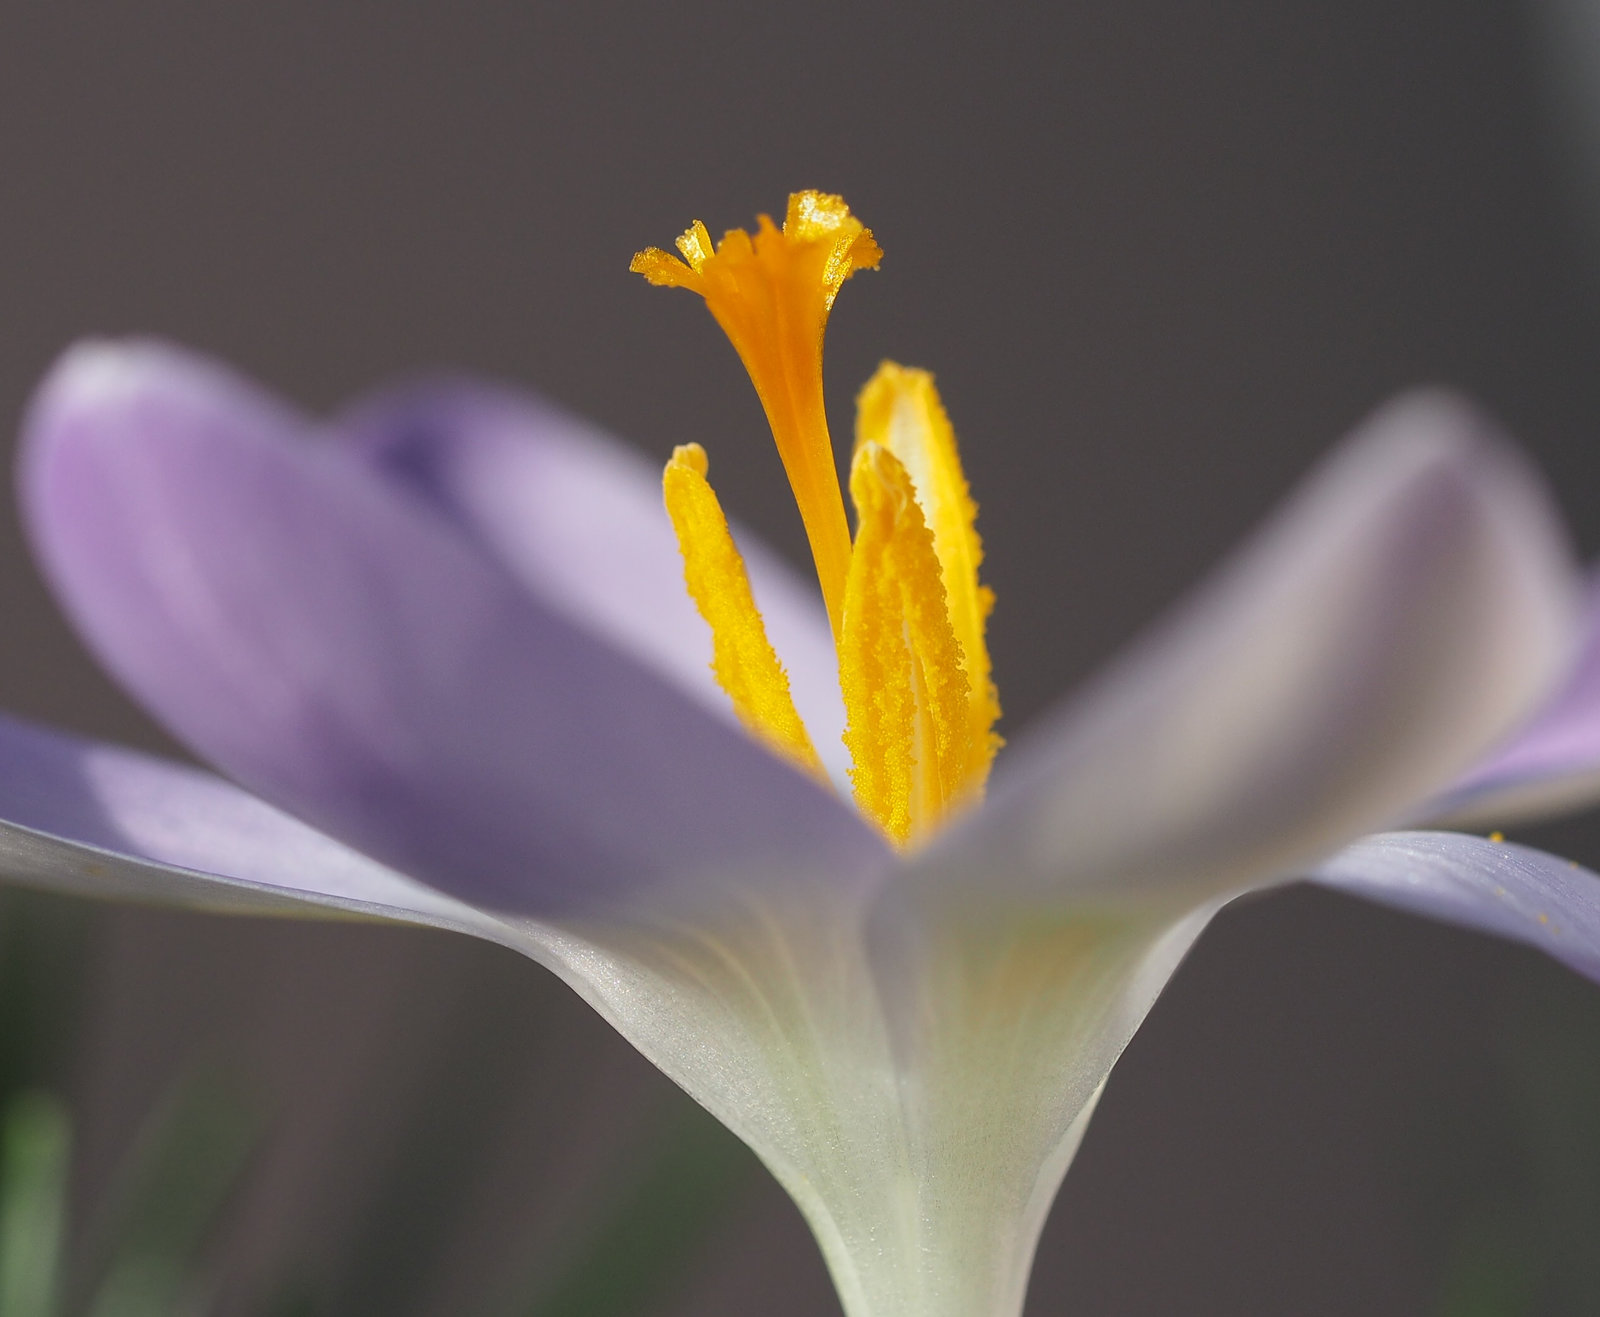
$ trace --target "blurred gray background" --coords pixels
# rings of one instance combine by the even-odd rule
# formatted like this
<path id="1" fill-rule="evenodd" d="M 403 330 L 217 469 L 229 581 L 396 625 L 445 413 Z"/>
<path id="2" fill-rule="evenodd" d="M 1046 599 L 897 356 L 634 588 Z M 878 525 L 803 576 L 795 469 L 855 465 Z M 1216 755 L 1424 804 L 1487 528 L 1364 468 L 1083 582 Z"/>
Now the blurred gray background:
<path id="1" fill-rule="evenodd" d="M 991 640 L 1010 734 L 1109 655 L 1243 535 L 1329 443 L 1395 390 L 1420 382 L 1455 385 L 1487 406 L 1542 464 L 1586 554 L 1600 551 L 1600 254 L 1584 75 L 1586 6 L 1473 0 L 1239 0 L 998 6 L 278 3 L 9 6 L 0 13 L 0 413 L 14 419 L 54 355 L 82 334 L 158 333 L 221 355 L 315 410 L 419 368 L 451 366 L 536 388 L 664 458 L 674 443 L 703 442 L 723 501 L 799 561 L 804 542 L 751 388 L 704 310 L 627 274 L 629 254 L 702 218 L 718 233 L 808 185 L 842 192 L 884 244 L 883 271 L 851 281 L 830 328 L 827 381 L 836 437 L 848 436 L 852 394 L 883 355 L 934 369 L 962 442 L 999 599 Z M 1600 1227 L 1600 992 L 1520 951 L 1323 895 L 1291 891 L 1230 910 L 1201 942 L 1120 1065 L 1045 1235 L 1028 1312 L 1035 1316 L 1594 1313 L 1600 1292 L 1577 1283 Z M 663 1122 L 686 1119 L 671 1088 L 545 973 L 504 953 L 434 935 L 242 922 L 41 902 L 28 918 L 71 930 L 50 981 L 74 1022 L 46 1052 L 82 1115 L 76 1194 L 91 1201 L 147 1103 L 195 1055 L 242 1065 L 271 1107 L 271 1139 L 209 1245 L 215 1312 L 262 1314 L 291 1281 L 309 1313 L 455 1314 L 490 1302 L 518 1275 L 556 1275 Z M 636 1312 L 827 1314 L 837 1303 L 797 1213 L 735 1150 L 737 1199 Z M 171 747 L 88 661 L 37 581 L 8 504 L 0 510 L 0 704 L 26 716 L 160 750 Z M 1600 816 L 1525 836 L 1600 867 Z M 1478 1301 L 1521 1276 L 1526 1294 L 1495 1309 Z"/>

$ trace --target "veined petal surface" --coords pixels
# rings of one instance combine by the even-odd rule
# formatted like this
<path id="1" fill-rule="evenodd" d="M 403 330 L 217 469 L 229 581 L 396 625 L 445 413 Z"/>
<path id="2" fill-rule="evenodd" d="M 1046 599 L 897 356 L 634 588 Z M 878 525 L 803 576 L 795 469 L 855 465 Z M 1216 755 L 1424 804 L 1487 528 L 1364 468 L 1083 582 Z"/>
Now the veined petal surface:
<path id="1" fill-rule="evenodd" d="M 1314 883 L 1408 912 L 1491 934 L 1533 947 L 1592 980 L 1600 981 L 1600 875 L 1560 858 L 1520 845 L 1450 832 L 1395 832 L 1363 838 L 1307 872 Z"/>
<path id="2" fill-rule="evenodd" d="M 1388 405 L 1330 457 L 1256 538 L 1184 607 L 1078 698 L 1013 742 L 982 812 L 951 827 L 899 881 L 923 894 L 981 892 L 985 904 L 1009 898 L 1027 907 L 1177 896 L 1192 904 L 1292 870 L 1350 838 L 1400 822 L 1475 762 L 1544 699 L 1570 659 L 1577 632 L 1578 583 L 1552 508 L 1532 473 L 1475 412 L 1443 395 L 1421 393 Z"/>
<path id="3" fill-rule="evenodd" d="M 584 910 L 656 890 L 741 875 L 803 872 L 819 881 L 860 882 L 884 862 L 886 848 L 849 808 L 610 644 L 530 593 L 458 531 L 346 448 L 319 440 L 306 423 L 221 368 L 161 345 L 83 346 L 68 355 L 42 387 L 27 420 L 21 484 L 31 537 L 59 597 L 105 665 L 190 747 L 266 800 L 401 871 L 480 905 L 529 914 Z"/>
<path id="4" fill-rule="evenodd" d="M 1449 826 L 1501 826 L 1550 816 L 1600 801 L 1600 575 L 1591 578 L 1586 601 L 1586 621 L 1581 646 L 1561 687 L 1515 734 L 1419 814 L 1419 818 Z"/>
<path id="5" fill-rule="evenodd" d="M 353 408 L 337 428 L 383 472 L 426 499 L 515 575 L 536 596 L 591 628 L 668 678 L 723 718 L 731 719 L 730 703 L 711 675 L 711 636 L 685 590 L 678 545 L 662 503 L 660 468 L 597 428 L 528 395 L 461 380 L 435 380 L 382 393 Z M 833 644 L 820 595 L 750 533 L 732 525 L 768 635 L 787 671 L 796 706 L 835 781 L 847 781 L 847 759 L 841 739 L 844 721 Z"/>

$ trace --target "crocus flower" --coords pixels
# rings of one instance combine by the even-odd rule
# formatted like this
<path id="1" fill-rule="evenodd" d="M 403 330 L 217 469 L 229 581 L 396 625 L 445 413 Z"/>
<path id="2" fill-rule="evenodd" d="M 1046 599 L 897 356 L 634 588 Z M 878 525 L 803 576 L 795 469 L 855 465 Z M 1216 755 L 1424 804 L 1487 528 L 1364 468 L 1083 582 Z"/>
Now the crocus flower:
<path id="1" fill-rule="evenodd" d="M 851 480 L 859 528 L 849 533 L 820 401 L 822 328 L 844 278 L 877 262 L 878 246 L 836 197 L 794 197 L 785 223 L 712 243 L 702 226 L 635 263 L 650 279 L 699 291 L 749 367 L 783 454 L 818 562 L 822 597 L 724 522 L 698 448 L 675 453 L 664 484 L 628 450 L 541 403 L 492 387 L 436 381 L 376 397 L 330 423 L 311 422 L 220 366 L 155 342 L 85 344 L 70 351 L 41 387 L 26 419 L 20 486 L 32 542 L 62 604 L 111 673 L 221 776 L 10 721 L 0 727 L 0 861 L 15 881 L 98 895 L 264 913 L 350 916 L 440 926 L 504 944 L 548 966 L 758 1153 L 804 1211 L 851 1317 L 1008 1317 L 1019 1310 L 1038 1231 L 1112 1065 L 1187 949 L 1221 905 L 1252 888 L 1302 878 L 1526 942 L 1600 978 L 1600 878 L 1537 852 L 1465 834 L 1379 831 L 1438 819 L 1513 818 L 1594 798 L 1600 774 L 1600 635 L 1582 636 L 1583 591 L 1539 482 L 1479 415 L 1442 395 L 1393 402 L 1323 463 L 1279 514 L 1182 609 L 995 759 L 978 544 L 952 433 L 928 376 L 888 366 L 865 396 Z"/>

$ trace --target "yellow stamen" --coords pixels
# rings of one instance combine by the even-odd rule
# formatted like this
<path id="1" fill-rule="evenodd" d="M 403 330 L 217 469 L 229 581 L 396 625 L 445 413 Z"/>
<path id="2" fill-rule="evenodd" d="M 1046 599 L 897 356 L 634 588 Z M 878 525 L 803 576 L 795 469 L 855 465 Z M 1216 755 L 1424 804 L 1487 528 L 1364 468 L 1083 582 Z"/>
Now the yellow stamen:
<path id="1" fill-rule="evenodd" d="M 821 355 L 826 319 L 841 285 L 858 268 L 875 268 L 882 252 L 839 197 L 804 191 L 791 196 L 782 231 L 762 215 L 755 236 L 734 229 L 716 247 L 698 221 L 677 242 L 682 259 L 652 247 L 635 255 L 631 268 L 653 282 L 700 292 L 739 353 L 763 403 L 806 526 L 837 648 L 853 789 L 859 808 L 901 846 L 916 841 L 956 807 L 981 795 L 999 739 L 993 730 L 1000 711 L 984 636 L 994 596 L 977 578 L 983 550 L 954 435 L 929 374 L 885 362 L 860 394 L 850 487 L 858 521 L 852 545 L 823 405 Z M 664 476 L 665 498 L 680 542 L 689 591 L 713 631 L 714 671 L 746 726 L 780 752 L 826 781 L 752 599 L 747 577 L 706 474 L 704 450 L 693 444 L 676 450 Z"/>
<path id="2" fill-rule="evenodd" d="M 656 247 L 637 253 L 629 267 L 655 284 L 687 288 L 700 294 L 742 359 L 765 410 L 804 522 L 834 634 L 839 636 L 850 553 L 850 539 L 825 412 L 822 385 L 822 347 L 827 318 L 842 283 L 858 269 L 877 267 L 882 253 L 871 234 L 837 196 L 809 191 L 792 194 L 781 231 L 766 214 L 759 217 L 755 238 L 744 230 L 730 230 L 713 250 L 708 230 L 697 220 L 677 242 L 683 261 Z"/>
<path id="3" fill-rule="evenodd" d="M 847 714 L 845 741 L 853 756 L 852 780 L 859 806 L 901 844 L 911 840 L 944 814 L 970 787 L 970 686 L 950 618 L 936 549 L 906 467 L 886 448 L 870 442 L 858 449 L 851 470 L 851 492 L 859 522 L 847 586 L 844 625 L 839 646 L 841 686 Z"/>
<path id="4" fill-rule="evenodd" d="M 875 442 L 893 454 L 907 470 L 932 535 L 950 615 L 971 690 L 968 783 L 981 789 L 1002 740 L 992 729 L 1001 713 L 985 639 L 986 622 L 994 603 L 993 591 L 979 583 L 978 570 L 984 553 L 975 526 L 977 511 L 961 466 L 954 433 L 930 373 L 884 362 L 862 390 L 857 400 L 856 451 Z"/>
<path id="5" fill-rule="evenodd" d="M 827 777 L 793 702 L 788 679 L 770 643 L 752 595 L 745 566 L 720 505 L 706 478 L 708 458 L 698 443 L 676 448 L 663 476 L 664 500 L 676 533 L 684 562 L 686 587 L 713 634 L 713 672 L 745 727 L 771 747 L 823 780 Z"/>

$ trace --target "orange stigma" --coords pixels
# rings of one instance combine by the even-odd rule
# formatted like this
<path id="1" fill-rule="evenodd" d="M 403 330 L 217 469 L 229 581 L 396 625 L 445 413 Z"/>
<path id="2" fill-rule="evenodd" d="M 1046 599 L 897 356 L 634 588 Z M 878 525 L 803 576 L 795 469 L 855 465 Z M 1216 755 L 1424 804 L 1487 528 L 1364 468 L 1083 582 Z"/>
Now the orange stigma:
<path id="1" fill-rule="evenodd" d="M 652 247 L 635 255 L 629 268 L 656 285 L 683 287 L 699 293 L 737 351 L 762 402 L 805 526 L 834 633 L 839 635 L 850 552 L 850 538 L 824 406 L 822 360 L 825 325 L 840 287 L 858 269 L 876 269 L 882 253 L 872 236 L 838 196 L 807 190 L 791 195 L 781 230 L 766 214 L 759 217 L 755 237 L 742 229 L 729 230 L 714 250 L 705 224 L 696 221 L 676 242 L 683 259 Z"/>

